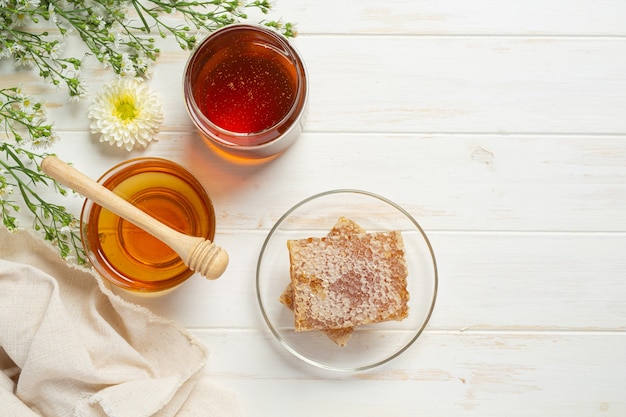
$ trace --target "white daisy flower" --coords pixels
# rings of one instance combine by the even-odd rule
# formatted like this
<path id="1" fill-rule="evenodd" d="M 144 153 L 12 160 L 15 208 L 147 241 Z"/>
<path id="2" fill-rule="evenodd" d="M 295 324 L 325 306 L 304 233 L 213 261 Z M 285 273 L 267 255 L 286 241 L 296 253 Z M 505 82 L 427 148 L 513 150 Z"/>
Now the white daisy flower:
<path id="1" fill-rule="evenodd" d="M 34 115 L 35 106 L 35 102 L 29 97 L 16 97 L 18 100 L 19 106 L 21 111 L 25 113 L 28 117 Z"/>
<path id="2" fill-rule="evenodd" d="M 56 12 L 55 11 L 55 6 L 54 2 L 50 2 L 48 6 L 48 11 L 49 21 L 54 24 L 57 24 L 58 21 Z"/>
<path id="3" fill-rule="evenodd" d="M 96 27 L 97 31 L 102 31 L 104 28 L 106 23 L 103 17 L 99 15 L 95 17 L 97 18 L 96 19 L 97 24 Z"/>
<path id="4" fill-rule="evenodd" d="M 158 132 L 163 119 L 161 103 L 157 95 L 150 91 L 146 83 L 130 78 L 118 78 L 103 88 L 90 106 L 88 115 L 91 120 L 90 128 L 93 134 L 101 133 L 100 142 L 107 142 L 118 147 L 123 147 L 129 151 L 137 145 L 146 147 L 150 141 L 156 140 L 155 136 Z"/>
<path id="5" fill-rule="evenodd" d="M 50 57 L 51 58 L 56 60 L 56 59 L 60 58 L 64 48 L 63 44 L 59 42 L 53 45 L 49 53 Z"/>
<path id="6" fill-rule="evenodd" d="M 121 56 L 122 60 L 120 68 L 120 73 L 119 71 L 120 76 L 127 78 L 133 78 L 137 76 L 133 63 L 128 53 L 122 53 Z"/>
<path id="7" fill-rule="evenodd" d="M 4 183 L 0 183 L 0 197 L 5 197 L 9 195 L 13 194 L 13 188 L 11 185 Z"/>
<path id="8" fill-rule="evenodd" d="M 20 11 L 15 11 L 13 15 L 13 27 L 18 28 L 25 26 L 28 20 L 28 16 L 27 13 Z"/>
<path id="9" fill-rule="evenodd" d="M 23 54 L 19 54 L 21 55 L 15 57 L 16 63 L 19 66 L 23 66 L 30 67 L 34 66 L 35 62 L 33 57 L 31 55 Z"/>

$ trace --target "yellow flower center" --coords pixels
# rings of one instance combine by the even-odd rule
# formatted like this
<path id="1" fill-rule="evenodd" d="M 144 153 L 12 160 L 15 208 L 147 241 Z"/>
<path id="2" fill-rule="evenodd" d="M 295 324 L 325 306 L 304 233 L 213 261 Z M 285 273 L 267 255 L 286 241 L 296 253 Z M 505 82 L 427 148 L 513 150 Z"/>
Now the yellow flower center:
<path id="1" fill-rule="evenodd" d="M 114 106 L 117 118 L 123 121 L 130 121 L 136 118 L 138 114 L 138 111 L 135 105 L 135 101 L 133 97 L 129 95 L 123 95 L 118 97 Z"/>

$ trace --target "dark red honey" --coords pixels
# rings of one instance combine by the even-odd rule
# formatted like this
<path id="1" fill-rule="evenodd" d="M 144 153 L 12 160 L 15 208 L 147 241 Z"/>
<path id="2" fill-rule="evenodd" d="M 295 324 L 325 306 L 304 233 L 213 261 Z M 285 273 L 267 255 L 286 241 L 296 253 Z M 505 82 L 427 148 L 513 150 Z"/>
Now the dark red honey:
<path id="1" fill-rule="evenodd" d="M 204 40 L 192 54 L 186 66 L 184 76 L 184 89 L 186 105 L 193 122 L 207 140 L 228 153 L 246 158 L 264 158 L 280 153 L 296 140 L 302 131 L 308 92 L 306 70 L 298 53 L 285 37 L 265 27 L 243 24 L 233 24 L 215 31 Z"/>
<path id="2" fill-rule="evenodd" d="M 261 132 L 274 126 L 286 116 L 294 103 L 297 85 L 295 70 L 292 63 L 281 53 L 258 42 L 247 42 L 245 38 L 228 45 L 205 64 L 198 74 L 193 90 L 193 94 L 200 110 L 208 119 L 221 128 L 232 132 L 247 133 Z"/>

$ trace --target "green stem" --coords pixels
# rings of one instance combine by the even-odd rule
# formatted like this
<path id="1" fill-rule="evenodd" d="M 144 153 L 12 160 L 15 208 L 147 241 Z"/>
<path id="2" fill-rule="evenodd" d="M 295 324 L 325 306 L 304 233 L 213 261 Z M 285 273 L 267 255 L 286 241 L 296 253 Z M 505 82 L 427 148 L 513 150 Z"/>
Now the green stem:
<path id="1" fill-rule="evenodd" d="M 44 231 L 44 239 L 50 241 L 59 248 L 62 257 L 66 258 L 73 253 L 78 264 L 85 264 L 86 260 L 84 251 L 80 242 L 79 222 L 74 216 L 67 212 L 64 207 L 47 202 L 31 187 L 39 183 L 48 186 L 52 183 L 57 191 L 63 188 L 51 178 L 37 170 L 32 170 L 25 165 L 18 154 L 25 153 L 21 148 L 17 148 L 7 143 L 1 143 L 0 151 L 4 152 L 9 162 L 0 159 L 0 165 L 12 179 L 19 190 L 25 205 L 34 217 L 33 222 L 33 229 Z M 28 151 L 27 157 L 31 160 L 44 158 L 47 154 L 38 155 Z M 25 181 L 22 176 L 29 178 L 29 182 Z M 64 228 L 68 228 L 68 234 L 64 233 Z M 7 215 L 3 212 L 3 217 Z"/>

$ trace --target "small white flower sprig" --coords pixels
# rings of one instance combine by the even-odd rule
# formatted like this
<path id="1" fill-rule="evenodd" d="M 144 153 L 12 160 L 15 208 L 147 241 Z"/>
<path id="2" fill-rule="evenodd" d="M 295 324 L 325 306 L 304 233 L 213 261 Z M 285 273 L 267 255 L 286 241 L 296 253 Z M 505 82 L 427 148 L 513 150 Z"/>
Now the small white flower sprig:
<path id="1" fill-rule="evenodd" d="M 161 39 L 170 35 L 174 37 L 182 49 L 192 49 L 196 44 L 198 31 L 213 31 L 224 26 L 247 18 L 246 9 L 255 8 L 265 14 L 269 13 L 271 6 L 268 0 L 260 0 L 245 2 L 237 0 L 194 0 L 190 1 L 130 0 L 0 0 L 0 58 L 12 56 L 16 64 L 36 68 L 43 79 L 57 86 L 65 85 L 71 98 L 79 98 L 86 94 L 79 76 L 83 61 L 82 57 L 63 57 L 63 42 L 50 27 L 54 27 L 64 37 L 77 34 L 93 56 L 118 75 L 131 77 L 147 75 L 151 62 L 156 60 L 160 52 L 156 38 L 150 35 L 156 32 Z M 295 36 L 293 24 L 273 20 L 264 23 L 281 31 L 287 36 Z M 172 26 L 162 16 L 179 13 L 188 24 Z"/>
<path id="2" fill-rule="evenodd" d="M 198 33 L 211 32 L 229 24 L 247 19 L 246 11 L 253 8 L 267 15 L 272 7 L 268 0 L 0 0 L 0 60 L 12 59 L 16 66 L 31 67 L 43 81 L 67 90 L 70 100 L 78 100 L 86 96 L 86 89 L 79 76 L 86 61 L 84 56 L 68 56 L 63 47 L 69 36 L 80 38 L 91 55 L 121 78 L 146 78 L 149 74 L 151 64 L 159 57 L 158 39 L 173 36 L 182 49 L 190 50 L 196 45 Z M 43 104 L 24 94 L 19 87 L 0 86 L 0 215 L 4 226 L 10 230 L 20 228 L 16 215 L 24 206 L 33 218 L 33 228 L 47 240 L 58 246 L 62 257 L 86 263 L 80 240 L 79 221 L 63 207 L 46 201 L 39 192 L 43 188 L 53 189 L 63 195 L 68 193 L 61 185 L 41 172 L 40 162 L 48 153 L 38 150 L 53 143 L 56 138 L 51 123 L 47 122 Z M 101 121 L 91 128 L 102 134 L 102 139 L 127 149 L 137 144 L 145 146 L 163 118 L 156 106 L 140 106 L 137 100 L 133 109 L 128 108 L 107 121 Z M 289 37 L 296 36 L 294 25 L 276 20 L 262 22 Z M 172 26 L 164 16 L 173 14 L 182 17 L 186 24 Z M 134 142 L 127 140 L 133 128 L 139 134 Z M 93 115 L 98 111 L 94 103 Z"/>
<path id="3" fill-rule="evenodd" d="M 67 195 L 67 190 L 41 172 L 40 163 L 49 153 L 36 150 L 51 146 L 57 139 L 52 130 L 52 126 L 46 122 L 46 117 L 42 104 L 23 94 L 20 88 L 0 88 L 0 131 L 6 135 L 13 137 L 14 141 L 0 141 L 0 216 L 2 223 L 10 232 L 19 228 L 18 214 L 24 206 L 33 217 L 33 229 L 59 248 L 61 256 L 69 260 L 73 259 L 79 264 L 87 263 L 81 243 L 78 220 L 62 206 L 47 201 L 41 197 L 37 190 L 38 186 L 52 187 L 62 195 Z"/>

